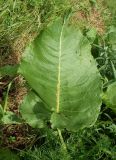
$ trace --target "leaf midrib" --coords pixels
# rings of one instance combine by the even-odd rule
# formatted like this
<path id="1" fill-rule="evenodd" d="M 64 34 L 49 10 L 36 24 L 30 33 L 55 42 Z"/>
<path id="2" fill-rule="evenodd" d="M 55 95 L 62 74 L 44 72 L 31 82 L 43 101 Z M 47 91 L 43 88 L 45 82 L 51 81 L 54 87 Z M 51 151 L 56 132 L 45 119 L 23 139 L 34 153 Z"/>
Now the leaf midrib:
<path id="1" fill-rule="evenodd" d="M 56 113 L 59 113 L 60 111 L 60 95 L 61 81 L 61 72 L 60 74 L 61 70 L 61 62 L 62 48 L 62 37 L 64 25 L 64 22 L 61 29 L 60 39 L 59 46 L 59 56 L 58 69 L 58 75 L 57 84 L 56 97 Z"/>

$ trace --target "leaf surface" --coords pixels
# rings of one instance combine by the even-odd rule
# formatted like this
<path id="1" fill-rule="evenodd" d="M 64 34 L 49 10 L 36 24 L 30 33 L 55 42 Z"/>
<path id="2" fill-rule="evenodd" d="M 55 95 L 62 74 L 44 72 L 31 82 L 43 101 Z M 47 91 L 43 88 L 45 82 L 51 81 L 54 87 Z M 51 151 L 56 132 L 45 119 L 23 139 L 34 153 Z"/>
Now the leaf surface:
<path id="1" fill-rule="evenodd" d="M 66 128 L 69 130 L 77 130 L 84 127 L 93 125 L 96 120 L 98 116 L 101 104 L 101 100 L 100 96 L 102 87 L 101 78 L 97 69 L 96 64 L 91 54 L 91 48 L 89 43 L 87 39 L 82 35 L 80 31 L 71 26 L 67 23 L 62 22 L 61 20 L 57 20 L 52 24 L 47 27 L 47 29 L 43 30 L 40 34 L 26 49 L 21 62 L 19 72 L 23 75 L 30 85 L 36 92 L 40 97 L 43 102 L 46 106 L 49 111 L 52 112 L 51 119 L 50 119 L 53 128 Z"/>
<path id="2" fill-rule="evenodd" d="M 3 124 L 20 124 L 21 123 L 21 119 L 19 117 L 18 118 L 16 114 L 10 111 L 5 111 L 7 112 L 4 112 L 2 119 L 1 119 Z"/>
<path id="3" fill-rule="evenodd" d="M 45 122 L 50 118 L 50 113 L 46 108 L 40 99 L 35 93 L 31 91 L 32 92 L 28 92 L 30 93 L 26 95 L 23 102 L 20 107 L 20 112 L 22 116 L 23 119 L 31 126 L 35 128 L 43 128 L 45 126 Z"/>
<path id="4" fill-rule="evenodd" d="M 104 93 L 103 100 L 107 106 L 107 107 L 111 108 L 115 113 L 116 111 L 116 82 L 113 82 L 113 83 L 109 85 L 106 92 Z"/>

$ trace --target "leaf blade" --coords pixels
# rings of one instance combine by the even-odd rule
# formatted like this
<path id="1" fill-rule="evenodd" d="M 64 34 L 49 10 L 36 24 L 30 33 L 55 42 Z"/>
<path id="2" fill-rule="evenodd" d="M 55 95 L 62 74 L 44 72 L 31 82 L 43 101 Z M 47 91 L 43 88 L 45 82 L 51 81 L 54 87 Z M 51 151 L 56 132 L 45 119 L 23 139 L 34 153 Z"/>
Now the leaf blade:
<path id="1" fill-rule="evenodd" d="M 49 116 L 50 118 L 50 114 L 48 110 L 47 110 L 42 102 L 38 96 L 32 91 L 30 91 L 25 97 L 23 102 L 20 107 L 20 112 L 22 116 L 22 117 L 28 124 L 34 128 L 42 128 L 46 125 L 45 122 L 48 118 Z"/>
<path id="2" fill-rule="evenodd" d="M 34 42 L 30 44 L 30 45 L 25 52 L 20 66 L 20 72 L 26 79 L 31 86 L 38 94 L 51 112 L 53 112 L 51 119 L 52 126 L 55 128 L 68 128 L 68 130 L 77 130 L 86 126 L 92 125 L 96 120 L 98 116 L 101 104 L 101 97 L 100 97 L 102 86 L 101 78 L 96 66 L 96 64 L 90 52 L 91 48 L 89 43 L 87 39 L 81 34 L 81 32 L 70 26 L 66 22 L 63 28 L 62 21 L 57 21 L 50 26 L 37 37 Z M 60 40 L 62 36 L 62 41 Z"/>

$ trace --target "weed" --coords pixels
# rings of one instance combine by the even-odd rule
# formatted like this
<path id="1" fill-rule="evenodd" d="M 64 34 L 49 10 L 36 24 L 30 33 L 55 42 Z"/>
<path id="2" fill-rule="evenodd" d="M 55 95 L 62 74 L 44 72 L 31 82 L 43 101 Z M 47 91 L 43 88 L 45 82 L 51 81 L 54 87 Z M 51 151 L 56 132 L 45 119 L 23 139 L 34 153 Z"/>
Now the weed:
<path id="1" fill-rule="evenodd" d="M 97 62 L 98 67 L 102 76 L 104 83 L 104 91 L 115 79 L 116 59 L 115 52 L 115 38 L 114 40 L 116 21 L 115 4 L 114 0 L 64 0 L 66 1 L 58 0 L 0 0 L 0 66 L 6 66 L 0 72 L 0 102 L 3 106 L 5 100 L 8 107 L 7 109 L 14 112 L 19 115 L 18 107 L 27 91 L 25 86 L 27 85 L 22 77 L 16 75 L 15 67 L 13 71 L 14 64 L 20 63 L 22 53 L 27 44 L 35 38 L 38 33 L 57 17 L 63 17 L 65 13 L 71 9 L 71 23 L 82 30 L 85 35 L 88 35 L 88 39 L 91 40 L 92 49 L 92 53 Z M 0 152 L 0 159 L 20 159 L 16 156 L 4 148 L 8 147 L 13 149 L 22 160 L 63 160 L 67 159 L 66 155 L 62 152 L 59 137 L 56 131 L 52 131 L 50 124 L 48 124 L 49 128 L 37 130 L 30 127 L 26 124 L 16 125 L 9 124 L 11 125 L 0 125 L 0 147 L 3 148 Z M 63 131 L 63 135 L 64 141 L 67 146 L 68 152 L 72 160 L 115 160 L 116 155 L 115 138 L 116 135 L 115 114 L 111 109 L 108 109 L 103 103 L 101 112 L 98 120 L 92 128 L 88 128 L 81 130 L 77 133 Z M 7 94 L 8 84 L 13 81 L 9 94 Z M 91 26 L 96 33 L 91 32 Z M 0 104 L 0 117 L 1 115 L 1 110 L 2 106 Z"/>

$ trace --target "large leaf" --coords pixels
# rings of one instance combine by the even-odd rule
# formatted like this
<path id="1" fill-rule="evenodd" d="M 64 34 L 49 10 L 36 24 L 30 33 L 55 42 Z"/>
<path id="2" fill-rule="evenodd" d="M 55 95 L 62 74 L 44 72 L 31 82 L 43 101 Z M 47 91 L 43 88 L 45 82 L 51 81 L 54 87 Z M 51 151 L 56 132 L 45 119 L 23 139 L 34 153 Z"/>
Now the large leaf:
<path id="1" fill-rule="evenodd" d="M 43 128 L 45 125 L 45 121 L 46 123 L 49 118 L 50 118 L 50 114 L 49 112 L 40 99 L 35 93 L 31 91 L 28 95 L 26 95 L 23 102 L 20 107 L 20 111 L 23 119 L 31 126 L 35 128 Z"/>
<path id="2" fill-rule="evenodd" d="M 103 96 L 103 100 L 106 105 L 107 105 L 107 107 L 111 108 L 115 113 L 116 111 L 116 82 L 113 82 L 113 83 L 109 85 L 106 91 Z"/>
<path id="3" fill-rule="evenodd" d="M 20 66 L 19 72 L 23 75 L 30 85 L 38 94 L 43 102 L 46 106 L 52 113 L 50 120 L 53 128 L 66 128 L 69 130 L 77 130 L 84 127 L 93 125 L 96 120 L 98 116 L 101 104 L 101 100 L 100 96 L 102 87 L 101 78 L 97 69 L 96 64 L 91 54 L 91 48 L 89 43 L 87 39 L 82 35 L 80 31 L 71 26 L 68 25 L 68 23 L 65 23 L 60 20 L 56 20 L 53 24 L 50 25 L 43 31 L 40 34 L 27 48 L 23 56 Z"/>

